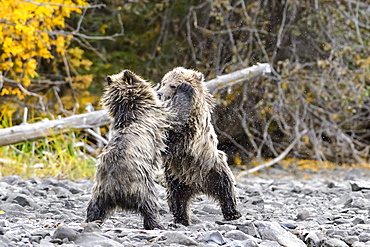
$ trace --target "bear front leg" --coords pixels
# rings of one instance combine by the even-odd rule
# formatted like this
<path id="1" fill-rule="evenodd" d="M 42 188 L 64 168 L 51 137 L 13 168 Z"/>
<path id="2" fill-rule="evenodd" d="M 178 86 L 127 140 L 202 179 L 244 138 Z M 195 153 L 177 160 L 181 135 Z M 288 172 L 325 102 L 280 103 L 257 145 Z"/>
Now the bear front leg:
<path id="1" fill-rule="evenodd" d="M 193 195 L 193 193 L 190 187 L 184 183 L 179 181 L 179 179 L 175 179 L 171 176 L 166 176 L 167 184 L 167 199 L 170 210 L 174 217 L 174 222 L 182 224 L 186 226 L 190 225 L 189 207 L 190 201 Z"/>
<path id="2" fill-rule="evenodd" d="M 233 180 L 230 173 L 225 171 L 221 170 L 212 169 L 208 176 L 205 180 L 207 191 L 206 193 L 214 198 L 219 201 L 220 206 L 225 220 L 234 220 L 239 218 L 242 216 L 240 212 L 237 211 L 236 206 L 236 197 Z"/>
<path id="3" fill-rule="evenodd" d="M 177 127 L 181 127 L 188 121 L 191 111 L 192 107 L 192 103 L 194 95 L 194 89 L 190 84 L 186 83 L 181 83 L 177 88 L 174 96 L 172 100 L 171 101 L 171 106 L 172 110 L 176 113 L 176 117 L 175 121 L 177 122 L 178 126 L 175 126 L 175 131 L 177 128 L 177 131 L 182 131 Z"/>

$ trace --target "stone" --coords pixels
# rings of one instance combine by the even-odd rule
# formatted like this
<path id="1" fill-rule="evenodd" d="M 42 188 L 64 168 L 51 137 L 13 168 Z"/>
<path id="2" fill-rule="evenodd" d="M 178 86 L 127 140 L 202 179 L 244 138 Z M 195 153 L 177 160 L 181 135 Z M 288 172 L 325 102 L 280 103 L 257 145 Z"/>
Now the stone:
<path id="1" fill-rule="evenodd" d="M 170 231 L 166 232 L 164 232 L 163 235 L 164 236 L 166 240 L 165 241 L 166 245 L 175 244 L 183 245 L 187 246 L 198 245 L 197 242 L 192 239 L 188 237 L 184 234 L 180 232 Z"/>
<path id="2" fill-rule="evenodd" d="M 230 239 L 237 240 L 246 240 L 254 238 L 251 236 L 249 236 L 243 232 L 239 230 L 233 230 L 231 231 L 230 231 L 226 233 L 225 232 L 225 237 Z"/>
<path id="3" fill-rule="evenodd" d="M 10 195 L 6 201 L 6 202 L 13 203 L 17 204 L 23 207 L 29 206 L 35 208 L 39 208 L 39 207 L 35 202 L 35 201 L 28 196 L 23 194 L 16 194 L 18 193 Z"/>
<path id="4" fill-rule="evenodd" d="M 12 175 L 10 176 L 6 176 L 0 179 L 1 182 L 4 182 L 10 184 L 10 185 L 15 184 L 20 180 L 20 176 L 18 175 Z"/>
<path id="5" fill-rule="evenodd" d="M 47 240 L 46 239 L 42 239 L 40 242 L 39 247 L 54 247 L 54 244 L 53 244 Z"/>
<path id="6" fill-rule="evenodd" d="M 60 239 L 62 240 L 66 238 L 70 241 L 72 241 L 76 240 L 77 236 L 77 234 L 74 230 L 70 229 L 67 225 L 60 225 L 55 231 L 53 237 L 55 239 Z"/>
<path id="7" fill-rule="evenodd" d="M 363 219 L 359 217 L 355 217 L 354 219 L 353 217 L 352 223 L 355 225 L 361 224 L 365 224 L 365 223 L 364 219 Z"/>
<path id="8" fill-rule="evenodd" d="M 266 240 L 262 241 L 258 246 L 259 247 L 280 247 L 283 246 L 278 243 L 274 241 Z M 292 247 L 294 247 L 293 245 Z"/>
<path id="9" fill-rule="evenodd" d="M 287 231 L 276 222 L 270 222 L 262 221 L 264 222 L 259 221 L 261 222 L 256 222 L 254 223 L 258 229 L 258 231 L 260 235 L 263 240 L 270 240 L 275 241 L 281 245 L 286 246 L 304 247 L 306 246 L 303 241 L 299 239 L 294 235 L 290 232 Z"/>
<path id="10" fill-rule="evenodd" d="M 204 239 L 207 243 L 214 243 L 220 245 L 222 245 L 226 243 L 225 239 L 224 238 L 219 231 L 214 231 L 212 232 L 211 232 L 207 234 L 206 235 Z"/>
<path id="11" fill-rule="evenodd" d="M 305 220 L 310 217 L 310 211 L 306 210 L 304 210 L 300 211 L 297 215 L 297 219 L 300 220 L 304 221 Z"/>
<path id="12" fill-rule="evenodd" d="M 313 247 L 320 247 L 320 240 L 316 233 L 312 231 L 309 231 L 305 236 L 304 238 L 304 242 L 308 245 L 306 246 Z"/>
<path id="13" fill-rule="evenodd" d="M 352 191 L 360 191 L 364 189 L 365 190 L 370 190 L 370 183 L 366 181 L 351 181 L 350 183 Z"/>
<path id="14" fill-rule="evenodd" d="M 359 237 L 355 236 L 348 236 L 344 238 L 344 242 L 349 245 L 353 245 L 352 244 L 359 241 Z"/>
<path id="15" fill-rule="evenodd" d="M 359 237 L 359 241 L 363 242 L 367 242 L 370 241 L 370 233 L 364 232 L 360 234 Z"/>
<path id="16" fill-rule="evenodd" d="M 352 169 L 348 171 L 344 178 L 344 180 L 356 180 L 362 178 L 363 173 L 362 169 L 354 168 L 356 169 Z"/>
<path id="17" fill-rule="evenodd" d="M 85 232 L 87 233 L 82 233 L 78 235 L 75 241 L 74 240 L 75 244 L 84 247 L 90 247 L 94 246 L 107 247 L 121 247 L 125 246 L 116 241 L 96 232 Z"/>
<path id="18" fill-rule="evenodd" d="M 337 239 L 332 238 L 325 240 L 325 241 L 322 246 L 325 247 L 348 247 L 348 246 L 344 241 Z"/>
<path id="19" fill-rule="evenodd" d="M 0 227 L 8 227 L 9 225 L 9 221 L 4 219 L 1 219 L 0 222 Z M 1 207 L 2 209 L 4 208 L 2 207 Z"/>
<path id="20" fill-rule="evenodd" d="M 97 223 L 91 222 L 90 223 L 86 223 L 88 224 L 84 227 L 83 232 L 101 232 L 100 226 Z"/>
<path id="21" fill-rule="evenodd" d="M 257 242 L 251 239 L 247 239 L 249 240 L 242 241 L 242 246 L 245 247 L 257 247 L 259 246 Z"/>

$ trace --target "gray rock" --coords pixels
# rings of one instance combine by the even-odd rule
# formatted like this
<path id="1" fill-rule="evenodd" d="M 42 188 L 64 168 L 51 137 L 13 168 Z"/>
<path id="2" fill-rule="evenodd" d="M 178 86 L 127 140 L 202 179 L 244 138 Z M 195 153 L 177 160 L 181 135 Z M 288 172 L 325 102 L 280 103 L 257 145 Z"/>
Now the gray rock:
<path id="1" fill-rule="evenodd" d="M 355 225 L 361 224 L 365 224 L 365 222 L 363 218 L 358 217 L 354 217 L 352 220 L 352 223 Z"/>
<path id="2" fill-rule="evenodd" d="M 96 232 L 85 232 L 87 233 L 83 233 L 79 234 L 74 242 L 78 245 L 84 247 L 100 246 L 101 247 L 121 247 L 125 246 L 116 241 L 111 239 L 104 235 L 100 234 Z"/>
<path id="3" fill-rule="evenodd" d="M 346 175 L 345 174 L 344 180 L 356 180 L 362 178 L 363 173 L 362 169 L 356 169 L 358 168 L 350 170 L 349 170 Z"/>
<path id="4" fill-rule="evenodd" d="M 310 211 L 306 210 L 304 210 L 300 211 L 297 215 L 297 219 L 300 220 L 305 220 L 310 217 Z"/>
<path id="5" fill-rule="evenodd" d="M 11 242 L 6 236 L 4 236 L 0 235 L 0 243 L 3 243 L 5 245 L 3 246 L 7 246 L 12 243 Z"/>
<path id="6" fill-rule="evenodd" d="M 45 236 L 50 236 L 50 232 L 46 229 L 36 229 L 34 230 L 33 230 L 30 232 L 32 236 L 42 236 L 40 237 L 45 238 Z"/>
<path id="7" fill-rule="evenodd" d="M 24 238 L 29 238 L 31 235 L 24 229 L 11 229 L 13 230 L 6 231 L 4 235 L 4 237 L 5 237 L 11 241 L 15 242 L 19 242 Z"/>
<path id="8" fill-rule="evenodd" d="M 83 232 L 101 232 L 100 226 L 98 224 L 91 222 L 89 223 L 84 227 Z"/>
<path id="9" fill-rule="evenodd" d="M 340 236 L 342 239 L 348 236 L 348 232 L 346 230 L 330 229 L 332 230 L 328 230 L 326 233 L 329 237 L 338 236 Z"/>
<path id="10" fill-rule="evenodd" d="M 237 240 L 246 240 L 254 238 L 251 236 L 249 236 L 243 232 L 239 230 L 232 230 L 234 231 L 230 231 L 226 233 L 225 232 L 225 237 L 230 239 Z"/>
<path id="11" fill-rule="evenodd" d="M 73 230 L 69 228 L 69 227 L 65 225 L 60 225 L 55 231 L 53 235 L 53 238 L 56 239 L 60 239 L 62 240 L 66 238 L 70 241 L 72 241 L 76 240 L 77 236 L 77 233 Z"/>
<path id="12" fill-rule="evenodd" d="M 303 241 L 299 239 L 294 235 L 291 233 L 287 231 L 276 222 L 267 222 L 263 221 L 265 222 L 256 222 L 254 223 L 258 229 L 258 231 L 260 235 L 263 240 L 270 240 L 275 241 L 281 245 L 285 246 L 304 247 L 306 246 Z"/>
<path id="13" fill-rule="evenodd" d="M 39 247 L 54 247 L 54 244 L 53 244 L 47 240 L 46 239 L 42 239 L 40 242 Z"/>
<path id="14" fill-rule="evenodd" d="M 243 247 L 257 247 L 259 246 L 257 242 L 251 239 L 246 240 L 242 241 Z"/>
<path id="15" fill-rule="evenodd" d="M 222 245 L 226 243 L 225 239 L 224 238 L 219 231 L 214 231 L 212 232 L 211 232 L 207 234 L 206 235 L 204 239 L 207 243 L 214 243 L 220 245 Z"/>
<path id="16" fill-rule="evenodd" d="M 72 194 L 69 190 L 63 187 L 53 187 L 52 189 L 57 197 L 58 198 L 69 198 Z"/>
<path id="17" fill-rule="evenodd" d="M 236 226 L 232 225 L 224 224 L 226 225 L 221 225 L 216 227 L 216 230 L 221 231 L 227 232 L 229 231 L 236 230 L 237 228 Z"/>
<path id="18" fill-rule="evenodd" d="M 353 243 L 351 247 L 368 247 L 369 245 L 365 243 L 361 242 L 356 242 L 354 243 Z"/>
<path id="19" fill-rule="evenodd" d="M 360 234 L 359 237 L 359 241 L 363 242 L 367 242 L 370 241 L 370 233 L 364 232 Z"/>
<path id="20" fill-rule="evenodd" d="M 351 181 L 350 183 L 352 191 L 360 191 L 364 189 L 365 190 L 370 190 L 370 183 L 366 181 L 360 180 L 362 181 Z"/>
<path id="21" fill-rule="evenodd" d="M 325 247 L 348 247 L 348 246 L 344 241 L 337 239 L 336 239 L 330 238 L 332 239 L 327 239 L 323 244 L 322 246 Z"/>
<path id="22" fill-rule="evenodd" d="M 18 175 L 12 175 L 10 176 L 6 176 L 0 179 L 1 182 L 4 182 L 10 184 L 10 185 L 15 184 L 20 180 L 20 176 Z"/>
<path id="23" fill-rule="evenodd" d="M 175 244 L 190 246 L 194 245 L 198 245 L 197 242 L 192 239 L 188 237 L 184 234 L 179 232 L 171 231 L 167 231 L 169 232 L 164 232 L 163 235 L 165 238 L 166 239 L 165 242 L 166 245 Z"/>
<path id="24" fill-rule="evenodd" d="M 283 246 L 278 243 L 274 241 L 266 240 L 262 241 L 258 246 L 259 247 L 280 247 Z M 293 247 L 295 246 L 290 246 Z"/>
<path id="25" fill-rule="evenodd" d="M 0 222 L 0 227 L 8 227 L 9 225 L 9 221 L 4 219 L 1 219 Z M 3 204 L 1 208 L 4 210 Z"/>
<path id="26" fill-rule="evenodd" d="M 28 206 L 35 208 L 39 208 L 39 207 L 35 202 L 33 199 L 26 195 L 22 194 L 16 194 L 18 193 L 10 195 L 6 201 L 7 202 L 17 204 L 23 207 Z"/>
<path id="27" fill-rule="evenodd" d="M 348 244 L 349 245 L 354 245 L 352 244 L 359 241 L 359 238 L 356 236 L 348 236 L 344 238 L 344 242 Z"/>
<path id="28" fill-rule="evenodd" d="M 311 231 L 310 231 L 305 235 L 304 240 L 304 242 L 308 245 L 306 246 L 313 247 L 320 247 L 320 242 L 321 242 L 319 238 L 315 232 Z"/>

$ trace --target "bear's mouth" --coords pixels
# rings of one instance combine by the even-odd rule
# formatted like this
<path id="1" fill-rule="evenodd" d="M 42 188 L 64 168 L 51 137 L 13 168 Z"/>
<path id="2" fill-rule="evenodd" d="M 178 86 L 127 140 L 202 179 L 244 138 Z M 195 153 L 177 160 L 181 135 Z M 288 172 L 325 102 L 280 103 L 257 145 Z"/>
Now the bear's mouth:
<path id="1" fill-rule="evenodd" d="M 157 95 L 158 99 L 162 101 L 166 101 L 170 99 L 170 97 L 166 97 L 164 93 L 159 91 L 157 91 Z"/>

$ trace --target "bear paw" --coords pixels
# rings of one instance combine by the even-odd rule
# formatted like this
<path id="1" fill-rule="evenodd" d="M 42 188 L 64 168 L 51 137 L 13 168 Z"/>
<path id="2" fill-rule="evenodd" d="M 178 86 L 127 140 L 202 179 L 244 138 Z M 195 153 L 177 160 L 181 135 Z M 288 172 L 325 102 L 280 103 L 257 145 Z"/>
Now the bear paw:
<path id="1" fill-rule="evenodd" d="M 177 87 L 176 94 L 181 93 L 179 92 L 186 93 L 190 96 L 192 96 L 194 93 L 194 89 L 190 84 L 186 83 L 183 83 L 181 84 Z"/>

